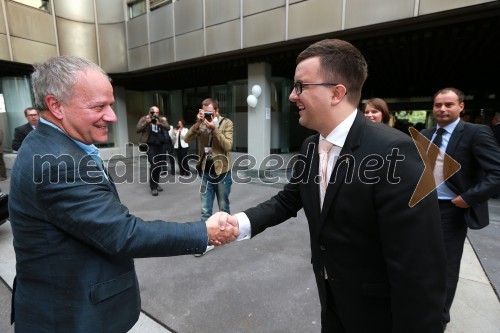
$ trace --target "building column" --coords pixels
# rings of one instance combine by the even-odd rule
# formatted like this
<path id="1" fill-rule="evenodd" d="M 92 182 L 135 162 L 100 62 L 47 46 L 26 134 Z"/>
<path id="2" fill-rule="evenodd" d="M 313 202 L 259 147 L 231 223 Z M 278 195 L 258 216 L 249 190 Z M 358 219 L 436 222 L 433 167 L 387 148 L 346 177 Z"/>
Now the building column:
<path id="1" fill-rule="evenodd" d="M 115 148 L 119 148 L 119 153 L 124 153 L 127 143 L 129 143 L 128 132 L 127 112 L 126 107 L 126 90 L 122 87 L 114 87 L 114 95 L 115 99 L 114 110 L 118 120 L 114 125 L 114 140 Z"/>
<path id="2" fill-rule="evenodd" d="M 21 126 L 27 122 L 23 111 L 28 107 L 33 107 L 33 103 L 31 90 L 31 86 L 29 78 L 25 76 L 26 77 L 6 77 L 0 78 L 1 87 L 0 90 L 2 92 L 5 105 L 6 116 L 2 117 L 2 118 L 7 120 L 8 124 L 7 128 L 4 128 L 4 136 L 3 145 L 9 149 L 10 149 L 15 127 Z"/>
<path id="3" fill-rule="evenodd" d="M 266 157 L 270 155 L 271 131 L 271 66 L 269 63 L 262 62 L 258 63 L 253 63 L 248 65 L 248 87 L 249 95 L 252 94 L 252 86 L 259 85 L 262 91 L 255 108 L 248 106 L 248 154 L 254 158 L 257 164 L 251 169 L 258 170 L 267 168 L 261 164 Z"/>

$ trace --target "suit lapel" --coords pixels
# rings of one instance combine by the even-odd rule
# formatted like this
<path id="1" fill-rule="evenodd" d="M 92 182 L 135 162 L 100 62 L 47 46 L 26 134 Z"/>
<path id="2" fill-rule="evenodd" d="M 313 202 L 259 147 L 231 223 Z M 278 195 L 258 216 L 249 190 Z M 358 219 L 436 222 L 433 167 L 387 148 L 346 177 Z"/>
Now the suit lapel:
<path id="1" fill-rule="evenodd" d="M 429 130 L 422 131 L 422 133 L 430 142 L 432 137 L 432 136 L 435 132 L 436 130 L 436 126 L 433 127 L 428 129 Z"/>
<path id="2" fill-rule="evenodd" d="M 319 156 L 318 152 L 319 142 L 319 134 L 314 136 L 312 141 L 314 149 L 313 152 L 309 171 L 310 177 L 307 183 L 307 191 L 310 195 L 310 199 L 312 200 L 312 207 L 316 207 L 314 213 L 319 220 L 320 212 L 320 204 L 319 173 Z M 308 153 L 306 150 L 305 154 L 308 155 Z M 307 148 L 309 149 L 310 142 Z"/>
<path id="3" fill-rule="evenodd" d="M 446 153 L 449 155 L 453 157 L 454 154 L 458 143 L 460 139 L 462 136 L 464 128 L 464 122 L 460 120 L 452 133 L 446 149 Z"/>
<path id="4" fill-rule="evenodd" d="M 362 131 L 363 131 L 366 121 L 363 115 L 359 112 L 357 112 L 356 118 L 347 136 L 346 140 L 333 169 L 326 192 L 323 205 L 320 216 L 320 225 L 318 229 L 320 231 L 325 222 L 329 212 L 346 178 L 347 171 L 354 167 L 353 162 L 353 150 L 360 145 Z M 320 167 L 318 162 L 317 164 L 316 171 Z M 318 200 L 318 208 L 319 206 L 319 198 Z"/>

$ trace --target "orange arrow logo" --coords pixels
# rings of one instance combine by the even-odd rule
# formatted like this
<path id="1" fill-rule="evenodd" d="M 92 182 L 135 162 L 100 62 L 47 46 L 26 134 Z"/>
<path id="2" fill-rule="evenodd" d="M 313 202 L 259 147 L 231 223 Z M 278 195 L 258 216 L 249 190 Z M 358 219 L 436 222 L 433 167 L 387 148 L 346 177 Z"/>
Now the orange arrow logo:
<path id="1" fill-rule="evenodd" d="M 414 206 L 428 195 L 442 183 L 451 177 L 460 170 L 461 165 L 450 156 L 444 152 L 443 171 L 443 180 L 438 185 L 435 181 L 433 171 L 435 159 L 441 151 L 439 147 L 438 147 L 413 127 L 410 127 L 409 130 L 414 142 L 423 161 L 425 166 L 424 170 L 412 196 L 409 202 L 410 207 Z"/>

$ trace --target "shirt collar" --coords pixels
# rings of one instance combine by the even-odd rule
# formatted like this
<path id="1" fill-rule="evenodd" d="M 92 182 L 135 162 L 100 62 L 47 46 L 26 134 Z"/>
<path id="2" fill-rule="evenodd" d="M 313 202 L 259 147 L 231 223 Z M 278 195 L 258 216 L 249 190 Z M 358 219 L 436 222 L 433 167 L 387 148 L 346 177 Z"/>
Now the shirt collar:
<path id="1" fill-rule="evenodd" d="M 86 154 L 100 157 L 98 148 L 93 144 L 89 145 L 83 143 L 74 139 L 67 135 L 67 134 L 54 124 L 42 118 L 40 118 L 40 122 L 52 127 L 58 130 L 63 133 L 80 147 Z"/>
<path id="2" fill-rule="evenodd" d="M 446 131 L 448 133 L 453 133 L 454 130 L 458 124 L 460 120 L 460 118 L 457 118 L 455 121 L 443 127 Z M 437 130 L 437 129 L 441 128 L 440 126 L 436 126 L 436 132 Z"/>
<path id="3" fill-rule="evenodd" d="M 326 138 L 326 140 L 335 145 L 342 148 L 344 145 L 348 134 L 355 120 L 357 113 L 357 109 L 354 109 L 354 111 L 336 127 L 332 130 Z M 325 139 L 321 134 L 319 139 Z"/>

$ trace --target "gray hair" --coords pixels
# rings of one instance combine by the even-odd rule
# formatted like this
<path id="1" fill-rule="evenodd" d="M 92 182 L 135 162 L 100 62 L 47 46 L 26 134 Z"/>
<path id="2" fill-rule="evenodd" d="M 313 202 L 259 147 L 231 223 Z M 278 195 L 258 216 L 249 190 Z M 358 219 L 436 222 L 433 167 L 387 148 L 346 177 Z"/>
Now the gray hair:
<path id="1" fill-rule="evenodd" d="M 35 108 L 41 111 L 49 109 L 44 99 L 48 95 L 54 95 L 60 102 L 68 102 L 71 98 L 73 94 L 73 89 L 81 73 L 90 70 L 94 70 L 100 72 L 111 80 L 104 70 L 94 63 L 88 60 L 73 56 L 59 56 L 51 58 L 44 62 L 33 65 L 35 70 L 31 76 L 32 85 L 35 101 Z"/>

